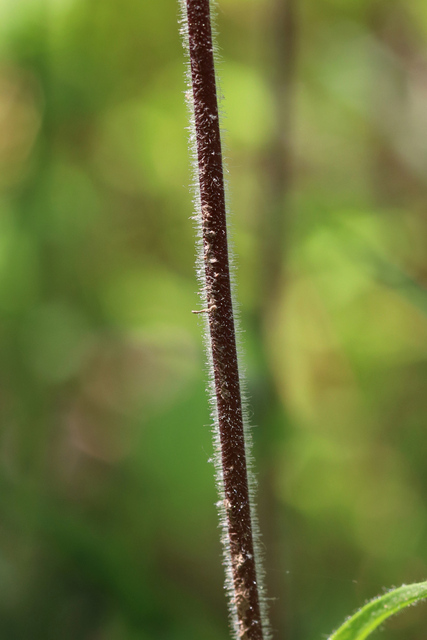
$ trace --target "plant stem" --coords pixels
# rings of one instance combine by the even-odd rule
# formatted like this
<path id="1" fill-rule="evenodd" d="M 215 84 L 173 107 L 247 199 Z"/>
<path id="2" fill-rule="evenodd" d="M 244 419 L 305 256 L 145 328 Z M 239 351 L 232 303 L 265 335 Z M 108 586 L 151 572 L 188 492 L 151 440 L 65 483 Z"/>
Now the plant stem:
<path id="1" fill-rule="evenodd" d="M 264 17 L 261 60 L 263 65 L 262 74 L 268 80 L 274 106 L 274 114 L 272 132 L 263 152 L 259 154 L 258 174 L 262 181 L 262 200 L 258 205 L 258 238 L 259 253 L 257 259 L 259 266 L 257 276 L 251 330 L 258 348 L 257 367 L 263 374 L 262 385 L 258 385 L 254 410 L 263 429 L 259 436 L 260 477 L 263 487 L 262 507 L 266 526 L 263 531 L 263 538 L 270 553 L 267 558 L 267 573 L 269 556 L 275 570 L 269 573 L 268 589 L 275 593 L 281 606 L 272 606 L 270 616 L 277 637 L 289 638 L 298 634 L 292 632 L 292 617 L 288 608 L 291 597 L 288 570 L 292 565 L 291 546 L 287 527 L 283 528 L 274 516 L 277 511 L 276 471 L 268 461 L 274 458 L 277 447 L 283 447 L 283 442 L 289 432 L 291 421 L 282 399 L 278 384 L 272 370 L 268 345 L 272 318 L 276 317 L 279 305 L 283 305 L 289 275 L 287 271 L 287 258 L 292 230 L 293 208 L 293 190 L 295 178 L 294 157 L 296 83 L 296 69 L 298 60 L 299 14 L 297 0 L 271 0 L 263 12 Z"/>
<path id="2" fill-rule="evenodd" d="M 216 86 L 209 0 L 186 0 L 186 13 L 197 158 L 197 166 L 203 248 L 204 281 L 209 329 L 209 348 L 212 364 L 221 461 L 220 480 L 224 492 L 223 496 L 227 538 L 225 542 L 232 584 L 231 608 L 237 637 L 246 640 L 263 640 L 264 634 L 261 618 L 262 609 L 255 561 L 253 525 L 251 510 L 243 415 L 230 280 L 222 154 Z"/>

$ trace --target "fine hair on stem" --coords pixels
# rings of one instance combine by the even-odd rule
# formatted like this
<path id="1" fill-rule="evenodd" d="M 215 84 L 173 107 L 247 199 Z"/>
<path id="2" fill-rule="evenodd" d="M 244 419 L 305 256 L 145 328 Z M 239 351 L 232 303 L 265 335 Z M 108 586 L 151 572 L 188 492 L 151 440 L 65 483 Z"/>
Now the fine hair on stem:
<path id="1" fill-rule="evenodd" d="M 211 23 L 211 8 L 209 0 L 182 0 L 182 33 L 188 57 L 188 102 L 190 110 L 190 144 L 193 157 L 195 204 L 195 216 L 198 238 L 198 274 L 201 287 L 202 309 L 195 312 L 205 317 L 205 337 L 210 378 L 210 398 L 212 410 L 217 484 L 220 497 L 218 504 L 220 516 L 226 573 L 226 586 L 229 596 L 230 614 L 234 638 L 245 640 L 267 640 L 270 636 L 267 620 L 267 609 L 261 564 L 258 521 L 254 509 L 255 479 L 252 471 L 250 451 L 251 439 L 242 391 L 235 323 L 235 309 L 233 305 L 221 136 L 217 95 L 214 48 Z"/>

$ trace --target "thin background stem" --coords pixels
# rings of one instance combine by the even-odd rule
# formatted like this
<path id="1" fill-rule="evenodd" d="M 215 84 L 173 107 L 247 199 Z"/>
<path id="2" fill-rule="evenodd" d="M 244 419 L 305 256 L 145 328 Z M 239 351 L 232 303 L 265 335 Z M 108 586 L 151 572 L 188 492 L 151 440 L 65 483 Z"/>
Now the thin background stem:
<path id="1" fill-rule="evenodd" d="M 292 593 L 288 570 L 292 567 L 292 561 L 289 519 L 283 504 L 278 509 L 276 470 L 271 463 L 291 432 L 291 423 L 283 398 L 283 389 L 279 390 L 277 380 L 273 375 L 268 346 L 272 319 L 283 304 L 287 285 L 287 261 L 294 216 L 293 194 L 296 178 L 295 157 L 296 87 L 299 41 L 299 12 L 296 0 L 273 0 L 263 11 L 263 34 L 259 58 L 262 63 L 261 75 L 268 79 L 274 106 L 272 133 L 264 152 L 260 152 L 257 172 L 262 181 L 262 194 L 257 208 L 259 248 L 257 278 L 254 298 L 257 302 L 253 309 L 252 330 L 257 348 L 258 370 L 264 372 L 257 381 L 257 386 L 251 395 L 253 408 L 259 422 L 263 427 L 258 436 L 259 466 L 262 489 L 261 514 L 264 523 L 263 538 L 267 546 L 266 563 L 268 591 L 275 594 L 277 599 L 270 609 L 270 621 L 278 637 L 287 638 L 295 636 L 291 629 L 293 618 L 289 610 Z M 285 456 L 282 464 L 288 464 Z"/>
<path id="2" fill-rule="evenodd" d="M 222 486 L 226 536 L 224 541 L 230 578 L 231 611 L 237 637 L 246 640 L 263 640 L 265 633 L 261 619 L 262 605 L 256 567 L 253 528 L 253 515 L 251 511 L 244 424 L 230 280 L 222 154 L 216 86 L 209 0 L 186 0 L 187 33 L 190 61 L 192 96 L 197 156 L 197 168 L 203 248 L 203 262 L 205 294 L 209 328 L 209 348 L 213 373 L 221 461 L 220 482 Z"/>

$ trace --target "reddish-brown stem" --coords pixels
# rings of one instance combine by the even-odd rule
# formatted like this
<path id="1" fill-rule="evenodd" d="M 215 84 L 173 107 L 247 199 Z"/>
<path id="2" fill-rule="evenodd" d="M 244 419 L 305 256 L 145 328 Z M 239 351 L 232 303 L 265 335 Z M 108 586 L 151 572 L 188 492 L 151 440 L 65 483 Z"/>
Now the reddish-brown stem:
<path id="1" fill-rule="evenodd" d="M 204 275 L 210 336 L 210 346 L 213 368 L 221 458 L 225 508 L 233 588 L 233 607 L 238 628 L 238 636 L 244 640 L 263 640 L 259 592 L 256 570 L 249 493 L 242 406 L 230 281 L 222 155 L 215 75 L 209 0 L 186 0 L 188 35 L 197 155 L 203 245 Z"/>

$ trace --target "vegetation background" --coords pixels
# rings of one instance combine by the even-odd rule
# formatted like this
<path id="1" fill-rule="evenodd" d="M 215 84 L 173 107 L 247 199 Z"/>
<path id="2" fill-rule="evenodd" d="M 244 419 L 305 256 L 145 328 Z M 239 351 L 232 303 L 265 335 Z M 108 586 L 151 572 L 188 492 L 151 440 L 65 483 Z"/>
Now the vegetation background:
<path id="1" fill-rule="evenodd" d="M 187 142 L 183 51 L 177 25 L 178 0 L 0 0 L 0 636 L 8 640 L 225 640 L 228 636 L 214 480 L 201 320 L 190 311 L 198 308 Z M 310 640 L 325 638 L 350 613 L 384 588 L 427 578 L 427 468 L 426 464 L 427 368 L 427 6 L 424 0 L 288 0 L 220 0 L 217 16 L 233 231 L 247 385 L 260 484 L 259 505 L 275 639 Z M 426 611 L 421 605 L 386 623 L 388 640 L 425 640 Z"/>

